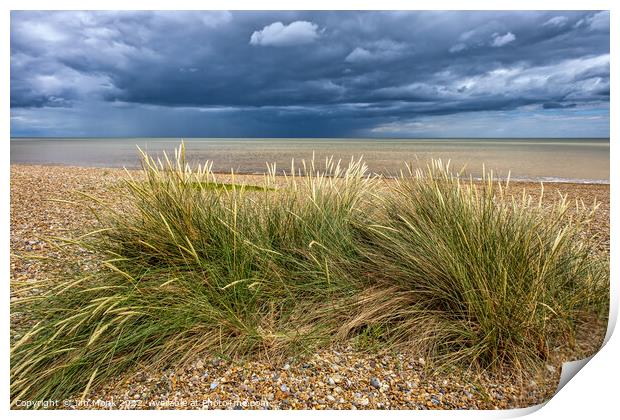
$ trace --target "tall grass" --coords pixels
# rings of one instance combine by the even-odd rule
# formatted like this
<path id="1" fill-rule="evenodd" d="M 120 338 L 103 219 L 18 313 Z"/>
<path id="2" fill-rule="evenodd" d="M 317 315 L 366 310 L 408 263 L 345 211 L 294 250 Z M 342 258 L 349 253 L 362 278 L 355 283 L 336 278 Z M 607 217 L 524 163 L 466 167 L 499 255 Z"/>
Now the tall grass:
<path id="1" fill-rule="evenodd" d="M 367 175 L 366 165 L 359 159 L 344 166 L 329 159 L 320 167 L 313 161 L 291 168 L 289 177 L 276 179 L 276 167 L 271 167 L 260 188 L 218 184 L 208 165 L 190 169 L 181 146 L 172 160 L 157 161 L 143 154 L 143 176 L 126 179 L 120 202 L 110 208 L 97 201 L 93 207 L 102 227 L 75 242 L 96 252 L 101 268 L 93 274 L 68 280 L 50 279 L 44 294 L 15 301 L 12 311 L 27 313 L 39 322 L 11 348 L 11 400 L 61 398 L 84 394 L 91 388 L 140 361 L 155 364 L 182 363 L 197 354 L 240 355 L 260 353 L 302 353 L 322 345 L 368 335 L 369 330 L 387 347 L 412 345 L 440 361 L 489 367 L 531 367 L 546 359 L 550 343 L 560 338 L 573 339 L 573 323 L 604 305 L 607 275 L 603 262 L 592 253 L 593 238 L 577 238 L 588 219 L 572 217 L 565 199 L 548 210 L 526 198 L 512 199 L 487 176 L 482 185 L 464 184 L 437 161 L 425 171 L 412 171 L 391 184 Z"/>
<path id="2" fill-rule="evenodd" d="M 388 326 L 395 341 L 413 346 L 435 358 L 450 363 L 463 362 L 483 367 L 510 367 L 517 371 L 531 368 L 548 357 L 550 345 L 556 345 L 558 339 L 573 341 L 575 325 L 586 312 L 606 306 L 608 274 L 605 260 L 595 257 L 596 238 L 582 239 L 582 234 L 595 209 L 571 208 L 566 197 L 561 197 L 550 205 L 543 205 L 543 200 L 533 203 L 531 196 L 507 194 L 508 183 L 494 182 L 492 174 L 485 174 L 481 182 L 463 181 L 440 161 L 435 161 L 425 170 L 411 169 L 395 183 L 392 193 L 385 195 L 380 220 L 364 229 L 362 251 L 375 278 L 391 290 L 389 294 L 379 292 L 376 297 L 386 309 L 378 313 L 368 313 L 364 322 L 382 323 Z"/>

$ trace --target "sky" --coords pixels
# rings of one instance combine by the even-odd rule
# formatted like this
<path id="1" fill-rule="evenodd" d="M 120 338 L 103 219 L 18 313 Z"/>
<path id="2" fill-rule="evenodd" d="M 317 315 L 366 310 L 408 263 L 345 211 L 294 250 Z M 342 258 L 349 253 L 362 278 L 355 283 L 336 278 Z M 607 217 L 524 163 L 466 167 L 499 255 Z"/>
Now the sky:
<path id="1" fill-rule="evenodd" d="M 12 11 L 11 16 L 11 137 L 381 137 L 609 137 L 610 56 L 609 51 L 609 11 L 502 11 L 498 12 L 418 11 L 405 12 L 273 11 L 239 12 L 213 11 L 193 12 Z"/>

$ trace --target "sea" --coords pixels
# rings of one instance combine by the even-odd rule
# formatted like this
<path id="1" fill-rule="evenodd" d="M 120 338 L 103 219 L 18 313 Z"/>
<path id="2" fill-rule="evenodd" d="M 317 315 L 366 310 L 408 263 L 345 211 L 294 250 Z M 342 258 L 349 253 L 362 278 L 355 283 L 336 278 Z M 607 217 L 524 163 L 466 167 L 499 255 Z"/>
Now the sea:
<path id="1" fill-rule="evenodd" d="M 425 167 L 431 159 L 439 159 L 450 164 L 454 171 L 477 178 L 491 171 L 499 178 L 534 181 L 592 183 L 610 183 L 610 139 L 572 138 L 568 139 L 546 138 L 423 139 L 299 138 L 292 139 L 268 138 L 12 138 L 10 144 L 10 164 L 44 164 L 95 167 L 116 167 L 139 168 L 141 164 L 138 147 L 155 157 L 163 157 L 163 151 L 174 157 L 174 149 L 184 142 L 188 162 L 192 164 L 211 162 L 213 171 L 257 174 L 267 172 L 267 165 L 275 164 L 277 173 L 290 172 L 292 159 L 298 169 L 303 159 L 307 162 L 314 158 L 318 168 L 327 157 L 344 163 L 361 158 L 366 162 L 370 173 L 395 176 L 408 165 L 414 168 Z"/>

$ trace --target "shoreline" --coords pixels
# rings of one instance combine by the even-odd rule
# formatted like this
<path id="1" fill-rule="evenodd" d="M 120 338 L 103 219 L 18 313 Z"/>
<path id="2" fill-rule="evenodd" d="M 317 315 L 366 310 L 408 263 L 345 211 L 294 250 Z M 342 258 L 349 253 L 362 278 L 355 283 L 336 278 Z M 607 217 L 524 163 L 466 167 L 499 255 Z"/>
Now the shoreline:
<path id="1" fill-rule="evenodd" d="M 534 178 L 524 177 L 512 177 L 508 178 L 511 183 L 526 184 L 555 184 L 578 185 L 610 185 L 610 180 L 606 179 L 578 179 L 559 177 L 550 177 L 550 176 Z M 85 169 L 102 170 L 123 171 L 132 171 L 136 172 L 141 171 L 140 167 L 99 166 L 87 166 L 59 163 L 43 163 L 11 162 L 10 167 L 48 167 L 85 170 Z M 267 172 L 245 171 L 234 172 L 234 176 L 250 177 L 267 175 Z M 397 176 L 376 173 L 372 173 L 368 176 L 378 176 L 388 180 L 397 179 Z M 212 171 L 213 175 L 230 176 L 232 172 L 216 171 Z M 276 175 L 277 177 L 290 176 L 289 170 L 285 175 L 284 170 Z M 498 177 L 494 180 L 504 182 L 508 180 L 506 177 Z M 471 177 L 475 182 L 481 181 L 481 177 Z M 460 177 L 464 180 L 468 180 L 470 177 Z"/>

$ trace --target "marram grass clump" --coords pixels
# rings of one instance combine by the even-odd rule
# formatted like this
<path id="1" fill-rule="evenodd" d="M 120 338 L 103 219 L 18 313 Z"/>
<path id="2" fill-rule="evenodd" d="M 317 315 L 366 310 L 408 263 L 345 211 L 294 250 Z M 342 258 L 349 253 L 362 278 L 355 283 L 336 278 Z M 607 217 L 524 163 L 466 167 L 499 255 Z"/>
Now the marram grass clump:
<path id="1" fill-rule="evenodd" d="M 101 228 L 70 243 L 92 250 L 101 266 L 95 273 L 69 279 L 47 279 L 43 294 L 14 301 L 11 309 L 37 319 L 35 324 L 11 349 L 11 401 L 55 399 L 84 395 L 93 387 L 140 362 L 159 364 L 182 363 L 199 354 L 231 356 L 261 354 L 301 354 L 337 342 L 380 342 L 383 349 L 410 347 L 444 364 L 516 369 L 535 367 L 547 359 L 550 345 L 574 340 L 574 325 L 592 314 L 604 313 L 608 278 L 606 260 L 593 252 L 595 238 L 581 236 L 590 212 L 571 209 L 564 198 L 550 209 L 526 197 L 514 198 L 488 175 L 482 183 L 464 182 L 437 160 L 425 170 L 412 170 L 392 182 L 369 176 L 364 162 L 352 160 L 346 167 L 329 159 L 320 167 L 313 161 L 291 169 L 288 176 L 277 181 L 275 167 L 270 167 L 261 187 L 218 183 L 208 165 L 192 168 L 186 163 L 182 145 L 173 160 L 157 161 L 143 154 L 143 174 L 134 180 L 128 175 L 118 203 L 108 208 L 100 200 L 91 203 Z"/>
<path id="2" fill-rule="evenodd" d="M 564 196 L 551 205 L 543 206 L 542 195 L 535 204 L 529 196 L 514 196 L 507 193 L 508 183 L 495 183 L 491 174 L 483 176 L 483 181 L 462 180 L 439 161 L 435 161 L 425 170 L 411 170 L 396 181 L 389 194 L 385 194 L 376 220 L 362 229 L 360 252 L 365 256 L 365 264 L 377 283 L 383 284 L 364 322 L 379 323 L 389 327 L 393 342 L 416 346 L 433 358 L 452 364 L 459 362 L 486 368 L 507 366 L 517 371 L 532 368 L 549 357 L 549 346 L 559 340 L 574 341 L 574 326 L 588 313 L 604 307 L 607 299 L 608 281 L 607 260 L 595 256 L 596 238 L 583 239 L 583 232 L 593 213 L 577 203 L 573 208 Z M 376 312 L 373 306 L 386 308 Z"/>

